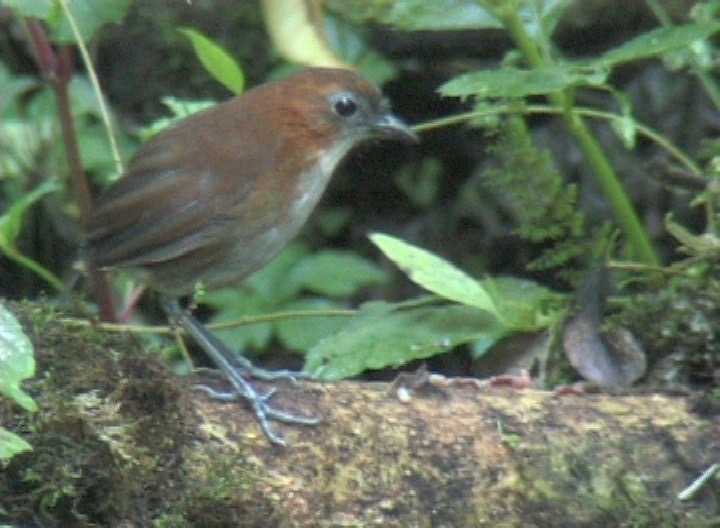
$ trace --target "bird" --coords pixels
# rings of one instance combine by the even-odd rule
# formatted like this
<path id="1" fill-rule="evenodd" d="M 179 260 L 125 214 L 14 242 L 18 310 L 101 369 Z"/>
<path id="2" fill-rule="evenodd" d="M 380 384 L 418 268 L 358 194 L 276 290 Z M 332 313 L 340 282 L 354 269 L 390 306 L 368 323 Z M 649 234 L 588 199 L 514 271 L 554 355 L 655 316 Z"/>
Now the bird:
<path id="1" fill-rule="evenodd" d="M 271 420 L 292 424 L 313 425 L 319 422 L 318 418 L 293 415 L 271 405 L 275 387 L 263 394 L 251 384 L 252 377 L 271 380 L 296 377 L 303 374 L 287 371 L 267 371 L 253 366 L 249 360 L 231 350 L 180 304 L 181 298 L 193 295 L 199 283 L 207 290 L 236 285 L 269 263 L 299 232 L 320 199 L 337 167 L 357 145 L 375 141 L 418 142 L 416 132 L 392 112 L 379 87 L 353 70 L 330 68 L 307 68 L 282 79 L 257 86 L 240 95 L 176 122 L 149 140 L 132 159 L 123 175 L 100 196 L 86 224 L 85 258 L 89 265 L 98 270 L 130 269 L 140 281 L 159 295 L 160 303 L 171 322 L 184 328 L 229 380 L 233 391 L 224 394 L 205 388 L 212 397 L 227 400 L 247 400 L 270 442 L 285 445 L 285 438 L 276 431 Z"/>

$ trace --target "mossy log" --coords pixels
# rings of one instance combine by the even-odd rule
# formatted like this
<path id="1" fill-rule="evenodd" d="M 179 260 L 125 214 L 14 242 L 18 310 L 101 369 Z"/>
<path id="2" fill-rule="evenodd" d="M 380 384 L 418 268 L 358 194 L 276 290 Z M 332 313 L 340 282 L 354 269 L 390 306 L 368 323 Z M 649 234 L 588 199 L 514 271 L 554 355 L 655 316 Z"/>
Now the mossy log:
<path id="1" fill-rule="evenodd" d="M 157 355 L 131 336 L 68 327 L 59 316 L 38 305 L 13 306 L 36 348 L 39 376 L 27 385 L 42 409 L 31 417 L 6 404 L 0 407 L 0 422 L 32 443 L 35 451 L 17 456 L 0 471 L 0 520 L 22 526 L 202 527 L 271 526 L 673 526 L 706 525 L 718 520 L 718 482 L 711 482 L 691 501 L 679 502 L 677 494 L 720 457 L 720 420 L 716 414 L 700 416 L 691 407 L 692 398 L 663 395 L 561 395 L 533 390 L 448 388 L 416 392 L 409 401 L 400 401 L 389 384 L 356 382 L 282 384 L 275 401 L 282 408 L 323 417 L 322 424 L 310 427 L 277 426 L 289 441 L 287 448 L 269 444 L 245 404 L 211 401 L 206 394 L 192 390 L 193 380 L 174 375 Z"/>

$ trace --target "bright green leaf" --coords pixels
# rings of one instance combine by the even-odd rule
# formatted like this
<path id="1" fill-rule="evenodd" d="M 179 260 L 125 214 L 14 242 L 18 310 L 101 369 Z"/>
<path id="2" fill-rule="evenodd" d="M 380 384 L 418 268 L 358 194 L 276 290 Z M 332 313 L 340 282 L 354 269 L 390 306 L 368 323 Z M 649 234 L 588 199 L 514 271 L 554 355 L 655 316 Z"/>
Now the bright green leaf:
<path id="1" fill-rule="evenodd" d="M 372 234 L 369 239 L 380 248 L 386 256 L 405 272 L 414 282 L 431 292 L 453 301 L 485 310 L 498 317 L 500 316 L 496 304 L 480 283 L 446 261 L 427 251 L 413 246 L 403 241 L 384 234 Z"/>
<path id="2" fill-rule="evenodd" d="M 441 86 L 439 90 L 443 96 L 462 97 L 475 96 L 481 98 L 515 98 L 552 93 L 576 85 L 598 86 L 604 84 L 607 76 L 605 71 L 556 66 L 541 69 L 525 70 L 507 68 L 494 70 L 475 71 L 455 78 Z"/>
<path id="3" fill-rule="evenodd" d="M 28 451 L 32 451 L 32 446 L 19 436 L 1 427 L 0 428 L 0 461 L 7 460 L 20 453 Z"/>
<path id="4" fill-rule="evenodd" d="M 309 351 L 304 370 L 325 379 L 338 379 L 356 375 L 366 370 L 379 369 L 399 366 L 412 360 L 430 357 L 448 351 L 461 344 L 484 340 L 495 342 L 506 334 L 508 329 L 487 312 L 466 306 L 446 306 L 399 310 L 387 303 L 371 303 L 363 306 L 361 313 L 346 324 L 341 331 L 323 340 Z"/>
<path id="5" fill-rule="evenodd" d="M 23 331 L 21 326 L 14 316 L 4 305 L 0 303 L 0 393 L 8 397 L 27 410 L 33 412 L 37 410 L 37 406 L 33 399 L 21 389 L 20 382 L 35 375 L 35 363 L 32 344 Z"/>
<path id="6" fill-rule="evenodd" d="M 331 297 L 347 297 L 354 294 L 362 288 L 370 285 L 382 283 L 385 279 L 385 273 L 374 264 L 363 258 L 350 252 L 326 250 L 307 256 L 292 269 L 286 280 L 315 293 Z"/>
<path id="7" fill-rule="evenodd" d="M 607 52 L 600 58 L 600 62 L 608 66 L 612 66 L 622 63 L 658 56 L 677 49 L 691 47 L 695 42 L 709 37 L 720 30 L 720 23 L 715 22 L 711 23 L 691 24 L 667 28 L 658 28 L 643 34 Z"/>
<path id="8" fill-rule="evenodd" d="M 242 93 L 244 86 L 244 75 L 242 70 L 236 60 L 224 49 L 197 30 L 190 28 L 179 28 L 179 32 L 189 38 L 193 46 L 196 55 L 207 71 L 218 81 L 236 95 Z"/>

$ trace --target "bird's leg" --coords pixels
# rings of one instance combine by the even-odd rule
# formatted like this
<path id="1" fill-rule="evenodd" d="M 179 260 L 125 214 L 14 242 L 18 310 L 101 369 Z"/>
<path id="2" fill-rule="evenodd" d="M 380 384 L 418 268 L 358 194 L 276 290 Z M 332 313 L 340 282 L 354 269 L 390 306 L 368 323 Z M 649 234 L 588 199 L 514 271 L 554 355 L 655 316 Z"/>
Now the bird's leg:
<path id="1" fill-rule="evenodd" d="M 257 367 L 253 365 L 251 361 L 241 355 L 229 353 L 226 358 L 231 364 L 235 363 L 252 377 L 266 381 L 272 381 L 282 379 L 288 379 L 294 382 L 298 379 L 310 379 L 314 377 L 310 374 L 305 372 L 281 369 L 279 370 L 270 370 Z M 202 325 L 196 320 L 195 322 L 203 328 L 200 329 L 208 334 L 207 338 L 211 341 L 216 342 L 223 352 L 229 352 L 225 346 L 212 334 Z M 183 312 L 192 317 L 189 313 L 197 307 L 196 294 L 192 296 L 189 306 Z"/>
<path id="2" fill-rule="evenodd" d="M 270 405 L 269 401 L 275 393 L 275 387 L 264 394 L 259 393 L 242 374 L 241 370 L 254 377 L 257 372 L 264 374 L 270 372 L 259 369 L 255 369 L 245 357 L 240 360 L 240 369 L 234 366 L 233 361 L 238 360 L 227 347 L 203 325 L 189 313 L 182 309 L 177 299 L 162 296 L 161 300 L 162 306 L 170 320 L 185 329 L 210 357 L 215 364 L 227 377 L 234 389 L 232 393 L 221 393 L 207 387 L 201 386 L 211 397 L 223 400 L 236 400 L 243 397 L 250 404 L 264 432 L 270 441 L 285 446 L 285 439 L 276 432 L 270 423 L 271 419 L 291 424 L 312 425 L 319 423 L 319 418 L 299 416 L 276 409 Z M 256 376 L 262 379 L 295 378 L 295 374 L 288 371 L 280 371 L 280 375 L 276 376 L 271 372 L 269 378 L 262 375 Z"/>

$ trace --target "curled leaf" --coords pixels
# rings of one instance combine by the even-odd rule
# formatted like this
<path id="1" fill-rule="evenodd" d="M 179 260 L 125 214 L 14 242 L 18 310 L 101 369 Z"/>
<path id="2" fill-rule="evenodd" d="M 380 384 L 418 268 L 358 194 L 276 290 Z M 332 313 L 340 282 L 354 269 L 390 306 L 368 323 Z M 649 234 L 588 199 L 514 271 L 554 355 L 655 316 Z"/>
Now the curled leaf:
<path id="1" fill-rule="evenodd" d="M 298 2 L 297 0 L 262 0 L 261 4 L 269 34 L 283 57 L 290 61 L 308 66 L 348 68 L 349 66 L 338 58 L 329 44 L 325 31 L 320 3 L 316 0 Z"/>
<path id="2" fill-rule="evenodd" d="M 585 379 L 605 388 L 626 388 L 646 373 L 646 359 L 645 352 L 628 329 L 621 327 L 608 332 L 599 332 L 598 325 L 587 317 L 587 313 L 581 312 L 567 324 L 563 332 L 563 343 L 566 355 L 573 366 Z"/>
<path id="3" fill-rule="evenodd" d="M 604 260 L 591 269 L 579 294 L 580 311 L 566 325 L 563 331 L 563 344 L 566 355 L 573 367 L 587 380 L 605 388 L 623 388 L 629 386 L 646 373 L 646 355 L 629 330 L 622 327 L 606 332 L 601 332 L 602 311 L 607 293 L 608 270 Z"/>

